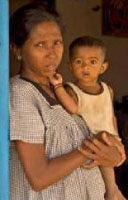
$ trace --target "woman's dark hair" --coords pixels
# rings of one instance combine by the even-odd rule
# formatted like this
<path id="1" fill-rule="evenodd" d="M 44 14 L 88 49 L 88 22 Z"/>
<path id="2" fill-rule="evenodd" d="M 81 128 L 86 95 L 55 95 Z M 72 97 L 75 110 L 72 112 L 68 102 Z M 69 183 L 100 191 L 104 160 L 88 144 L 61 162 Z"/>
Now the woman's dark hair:
<path id="1" fill-rule="evenodd" d="M 77 38 L 70 44 L 69 49 L 70 59 L 73 53 L 74 49 L 81 47 L 94 47 L 101 48 L 101 49 L 103 53 L 105 58 L 106 52 L 106 47 L 103 41 L 97 38 L 96 38 L 89 36 L 84 36 Z"/>
<path id="2" fill-rule="evenodd" d="M 55 21 L 60 28 L 61 32 L 63 29 L 63 27 L 61 19 L 58 13 L 53 9 L 47 6 L 43 6 L 45 5 L 41 3 L 33 3 L 25 5 L 24 6 L 15 11 L 15 12 L 11 18 L 10 19 L 10 41 L 11 43 L 17 45 L 15 46 L 21 47 L 25 42 L 28 38 L 31 31 L 35 26 L 42 22 L 51 21 Z"/>

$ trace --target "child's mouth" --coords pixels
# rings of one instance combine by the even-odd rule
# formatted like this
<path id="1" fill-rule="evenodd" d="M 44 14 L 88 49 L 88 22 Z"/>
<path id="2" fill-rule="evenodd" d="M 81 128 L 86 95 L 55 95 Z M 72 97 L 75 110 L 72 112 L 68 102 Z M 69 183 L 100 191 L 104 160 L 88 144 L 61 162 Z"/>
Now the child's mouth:
<path id="1" fill-rule="evenodd" d="M 83 76 L 87 76 L 86 77 L 90 76 L 90 73 L 86 72 L 83 72 Z"/>

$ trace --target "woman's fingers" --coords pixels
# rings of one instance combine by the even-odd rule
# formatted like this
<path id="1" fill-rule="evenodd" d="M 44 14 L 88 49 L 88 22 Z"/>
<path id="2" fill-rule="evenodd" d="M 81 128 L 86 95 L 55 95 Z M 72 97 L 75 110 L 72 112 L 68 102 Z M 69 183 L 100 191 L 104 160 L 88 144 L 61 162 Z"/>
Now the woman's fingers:
<path id="1" fill-rule="evenodd" d="M 96 161 L 98 165 L 106 167 L 113 167 L 117 166 L 121 159 L 121 157 L 119 153 L 118 152 L 117 148 L 112 146 L 108 146 L 104 144 L 103 144 L 99 141 L 97 139 L 93 140 L 93 141 L 96 147 L 94 149 L 94 147 L 91 143 L 91 146 L 89 148 L 90 151 L 91 148 L 92 152 L 88 151 L 86 148 L 86 150 L 81 147 L 80 150 L 80 152 L 84 155 L 89 159 L 94 160 Z M 90 142 L 86 143 L 86 145 L 90 146 Z"/>
<path id="2" fill-rule="evenodd" d="M 118 136 L 114 136 L 105 132 L 102 134 L 102 138 L 105 143 L 110 146 L 113 146 L 114 144 L 114 143 L 118 145 L 121 145 L 122 144 L 120 138 Z"/>
<path id="3" fill-rule="evenodd" d="M 118 136 L 114 136 L 117 140 L 121 142 L 122 141 L 120 137 Z"/>
<path id="4" fill-rule="evenodd" d="M 97 154 L 100 153 L 100 152 L 105 145 L 97 139 L 95 138 L 91 140 L 85 140 L 84 143 L 91 151 L 97 153 Z"/>
<path id="5" fill-rule="evenodd" d="M 92 141 L 93 143 L 97 148 L 98 150 L 99 148 L 100 153 L 103 149 L 104 148 L 107 146 L 105 144 L 96 138 L 95 137 Z"/>
<path id="6" fill-rule="evenodd" d="M 95 139 L 90 140 L 90 138 L 88 141 L 88 139 L 84 141 L 84 146 L 85 144 L 86 148 L 90 149 L 91 151 L 97 153 L 98 154 L 100 149 L 99 146 L 95 145 L 94 140 Z"/>
<path id="7" fill-rule="evenodd" d="M 103 133 L 103 140 L 110 146 L 115 146 L 118 150 L 121 155 L 121 160 L 119 164 L 117 165 L 119 166 L 124 162 L 126 158 L 124 146 L 121 142 L 121 139 L 117 136 L 113 136 L 109 134 L 105 133 Z"/>
<path id="8" fill-rule="evenodd" d="M 107 145 L 111 146 L 111 141 L 110 141 L 107 133 L 105 131 L 102 135 L 103 142 L 104 141 Z"/>
<path id="9" fill-rule="evenodd" d="M 107 140 L 105 141 L 107 142 L 102 142 L 102 139 L 97 139 L 99 138 L 95 137 L 92 139 L 91 140 L 89 139 L 84 140 L 84 141 L 80 149 L 80 152 L 84 155 L 89 159 L 94 160 L 94 163 L 92 163 L 88 166 L 86 167 L 91 168 L 96 164 L 97 165 L 98 165 L 106 167 L 113 167 L 118 166 L 123 163 L 123 162 L 126 158 L 123 145 L 117 138 L 107 133 L 103 133 L 100 135 L 102 138 L 102 135 L 104 139 L 103 141 Z"/>
<path id="10" fill-rule="evenodd" d="M 103 141 L 108 145 L 111 146 L 117 146 L 117 148 L 120 147 L 118 148 L 122 148 L 123 145 L 120 138 L 118 136 L 114 136 L 110 134 L 106 133 L 103 133 L 102 136 Z"/>
<path id="11" fill-rule="evenodd" d="M 97 155 L 93 153 L 87 149 L 86 150 L 82 147 L 80 147 L 79 146 L 78 151 L 88 158 L 88 159 L 92 160 L 96 160 L 97 159 Z"/>

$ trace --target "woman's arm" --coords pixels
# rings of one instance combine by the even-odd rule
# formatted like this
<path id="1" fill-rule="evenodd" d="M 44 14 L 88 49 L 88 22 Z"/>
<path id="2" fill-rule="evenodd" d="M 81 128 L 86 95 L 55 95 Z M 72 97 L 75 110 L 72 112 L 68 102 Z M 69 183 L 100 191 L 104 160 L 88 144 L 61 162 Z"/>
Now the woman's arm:
<path id="1" fill-rule="evenodd" d="M 54 183 L 62 179 L 84 163 L 86 159 L 85 158 L 78 150 L 75 150 L 70 153 L 61 156 L 50 160 L 49 161 L 45 155 L 45 147 L 41 144 L 32 144 L 20 141 L 16 141 L 16 145 L 19 156 L 20 159 L 26 175 L 32 188 L 36 191 L 40 191 L 45 188 Z"/>
<path id="2" fill-rule="evenodd" d="M 109 146 L 104 144 L 100 141 L 97 139 L 95 139 L 91 141 L 87 140 L 84 140 L 83 144 L 80 149 L 81 150 L 75 150 L 67 154 L 48 160 L 46 156 L 45 155 L 45 147 L 41 144 L 32 144 L 20 141 L 16 141 L 16 145 L 19 156 L 25 172 L 30 184 L 35 191 L 39 191 L 60 180 L 67 176 L 74 170 L 82 165 L 88 159 L 94 160 L 94 162 L 90 165 L 86 166 L 86 168 L 91 168 L 100 165 L 100 166 L 111 167 L 115 167 L 119 163 L 121 159 L 121 155 L 117 147 L 113 146 Z M 122 151 L 123 151 L 123 145 L 119 141 L 115 143 L 115 144 L 119 146 Z M 85 149 L 84 145 L 87 147 L 85 151 Z M 111 140 L 110 137 L 109 140 Z"/>

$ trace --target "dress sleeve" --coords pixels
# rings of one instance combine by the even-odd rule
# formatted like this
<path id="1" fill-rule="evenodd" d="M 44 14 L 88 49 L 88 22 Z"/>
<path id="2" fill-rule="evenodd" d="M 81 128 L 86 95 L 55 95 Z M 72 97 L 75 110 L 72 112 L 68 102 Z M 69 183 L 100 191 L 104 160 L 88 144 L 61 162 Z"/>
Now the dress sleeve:
<path id="1" fill-rule="evenodd" d="M 30 143 L 44 143 L 44 137 L 45 129 L 43 121 L 40 110 L 38 104 L 38 98 L 32 94 L 32 88 L 26 87 L 28 88 L 20 87 L 12 87 L 10 93 L 10 139 L 13 140 L 19 140 Z"/>

